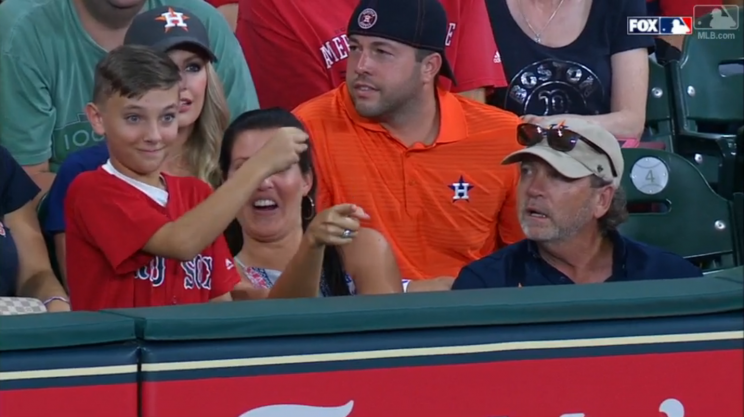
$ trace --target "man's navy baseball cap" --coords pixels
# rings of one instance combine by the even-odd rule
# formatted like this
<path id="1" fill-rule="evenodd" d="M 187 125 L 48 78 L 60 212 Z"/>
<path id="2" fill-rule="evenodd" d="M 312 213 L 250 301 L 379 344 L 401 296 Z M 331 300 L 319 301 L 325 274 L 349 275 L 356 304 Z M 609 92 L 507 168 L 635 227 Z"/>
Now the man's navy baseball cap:
<path id="1" fill-rule="evenodd" d="M 448 30 L 448 23 L 446 13 L 439 0 L 361 0 L 351 17 L 346 35 L 356 35 L 380 37 L 402 43 L 417 48 L 439 53 L 442 57 L 442 66 L 440 74 L 450 79 L 456 84 L 453 72 L 445 55 L 445 46 Z"/>
<path id="2" fill-rule="evenodd" d="M 210 47 L 207 29 L 200 20 L 189 11 L 179 7 L 163 6 L 142 13 L 136 16 L 126 33 L 124 41 L 124 45 L 139 45 L 148 46 L 163 52 L 166 52 L 180 46 L 190 46 L 197 49 L 213 62 L 217 59 Z"/>

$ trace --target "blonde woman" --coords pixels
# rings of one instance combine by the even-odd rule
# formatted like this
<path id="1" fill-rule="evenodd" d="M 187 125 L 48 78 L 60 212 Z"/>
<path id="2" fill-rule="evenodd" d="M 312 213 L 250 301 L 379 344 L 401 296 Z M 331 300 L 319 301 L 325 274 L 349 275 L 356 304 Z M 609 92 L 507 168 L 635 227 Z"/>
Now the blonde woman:
<path id="1" fill-rule="evenodd" d="M 165 29 L 169 23 L 160 18 L 167 13 L 187 13 L 187 11 L 157 8 L 136 16 L 125 37 L 125 44 L 145 45 L 166 52 L 181 70 L 181 96 L 180 107 L 176 109 L 179 128 L 179 139 L 169 151 L 169 156 L 165 163 L 164 171 L 174 176 L 194 176 L 216 188 L 222 179 L 218 162 L 223 132 L 229 124 L 230 116 L 222 85 L 212 64 L 217 59 L 210 48 L 206 27 L 191 13 L 183 26 L 175 24 Z M 62 164 L 42 208 L 45 212 L 42 221 L 46 237 L 53 237 L 55 255 L 59 274 L 65 279 L 65 242 L 64 199 L 71 182 L 82 172 L 93 170 L 107 162 L 109 156 L 106 144 L 102 144 L 73 153 Z M 121 123 L 144 123 L 145 113 L 142 109 L 122 109 Z"/>

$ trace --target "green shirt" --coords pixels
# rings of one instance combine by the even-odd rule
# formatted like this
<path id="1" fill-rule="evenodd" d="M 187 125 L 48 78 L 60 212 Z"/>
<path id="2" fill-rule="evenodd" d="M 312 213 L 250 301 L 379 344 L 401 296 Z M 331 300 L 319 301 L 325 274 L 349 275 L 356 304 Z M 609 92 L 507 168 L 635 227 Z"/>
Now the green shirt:
<path id="1" fill-rule="evenodd" d="M 55 171 L 61 163 L 70 153 L 102 141 L 102 137 L 95 135 L 84 113 L 84 106 L 91 100 L 95 66 L 107 52 L 93 41 L 81 24 L 71 0 L 6 0 L 0 6 L 0 145 L 6 147 L 21 165 L 34 165 L 49 161 L 51 170 Z M 221 14 L 204 0 L 147 0 L 145 9 L 168 5 L 182 7 L 194 13 L 208 29 L 212 49 L 217 57 L 216 69 L 224 86 L 232 118 L 246 111 L 259 108 L 253 81 L 239 43 Z"/>

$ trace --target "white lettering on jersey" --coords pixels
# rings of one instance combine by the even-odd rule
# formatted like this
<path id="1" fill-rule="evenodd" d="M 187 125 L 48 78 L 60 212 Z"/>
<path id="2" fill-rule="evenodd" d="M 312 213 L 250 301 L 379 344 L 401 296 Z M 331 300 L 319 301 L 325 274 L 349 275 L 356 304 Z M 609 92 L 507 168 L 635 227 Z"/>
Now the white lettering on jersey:
<path id="1" fill-rule="evenodd" d="M 180 263 L 181 267 L 185 273 L 184 284 L 185 289 L 199 289 L 211 290 L 212 274 L 214 269 L 213 258 L 209 256 L 199 255 L 189 261 Z M 142 267 L 135 272 L 135 279 L 146 281 L 150 281 L 153 287 L 160 287 L 164 282 L 166 271 L 166 259 L 162 257 L 154 257 L 148 264 Z M 226 262 L 226 266 L 229 271 L 234 267 L 229 258 Z"/>
<path id="2" fill-rule="evenodd" d="M 449 46 L 451 45 L 453 36 L 456 29 L 457 25 L 456 23 L 449 23 L 448 27 L 448 31 L 445 42 L 445 46 Z"/>
<path id="3" fill-rule="evenodd" d="M 158 256 L 153 258 L 149 263 L 149 264 L 142 267 L 135 272 L 135 279 L 146 281 L 150 281 L 153 287 L 158 287 L 163 284 L 166 271 L 166 259 Z"/>
<path id="4" fill-rule="evenodd" d="M 192 260 L 185 262 L 181 262 L 181 268 L 185 271 L 184 284 L 184 289 L 200 289 L 211 290 L 212 274 L 214 269 L 213 258 L 210 256 L 206 256 L 199 254 Z"/>
<path id="5" fill-rule="evenodd" d="M 325 43 L 321 46 L 320 50 L 325 62 L 327 69 L 329 69 L 336 63 L 348 57 L 349 47 L 349 41 L 347 36 L 344 34 L 335 37 Z"/>
<path id="6" fill-rule="evenodd" d="M 347 58 L 348 58 L 349 48 L 349 40 L 346 34 L 338 35 L 323 43 L 319 49 L 325 63 L 327 69 L 331 69 L 335 64 Z M 447 36 L 445 42 L 445 46 L 450 46 L 458 23 L 449 23 Z"/>

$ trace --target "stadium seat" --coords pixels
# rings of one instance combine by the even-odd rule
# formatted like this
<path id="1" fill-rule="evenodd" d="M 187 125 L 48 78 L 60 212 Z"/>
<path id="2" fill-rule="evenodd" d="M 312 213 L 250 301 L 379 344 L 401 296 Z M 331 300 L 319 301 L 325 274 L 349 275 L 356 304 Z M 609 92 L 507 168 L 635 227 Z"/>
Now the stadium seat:
<path id="1" fill-rule="evenodd" d="M 744 192 L 738 192 L 733 195 L 732 203 L 734 216 L 735 252 L 736 263 L 740 265 L 744 264 Z"/>
<path id="2" fill-rule="evenodd" d="M 675 133 L 673 147 L 675 152 L 694 162 L 716 191 L 729 198 L 733 191 L 733 176 L 734 134 L 730 131 L 731 127 L 744 125 L 744 73 L 739 66 L 744 66 L 744 27 L 740 24 L 738 30 L 729 31 L 730 38 L 711 39 L 692 35 L 685 38 L 682 60 L 668 63 L 672 94 Z M 724 73 L 722 65 L 740 69 Z"/>
<path id="3" fill-rule="evenodd" d="M 733 189 L 734 193 L 744 193 L 744 125 L 737 131 L 736 146 L 736 155 L 734 159 L 734 176 Z"/>
<path id="4" fill-rule="evenodd" d="M 644 213 L 632 212 L 627 222 L 621 226 L 620 231 L 633 239 L 669 250 L 691 260 L 708 271 L 735 266 L 733 210 L 731 203 L 714 192 L 694 165 L 679 155 L 659 150 L 637 148 L 623 150 L 626 168 L 622 183 L 628 197 L 628 205 L 652 207 L 663 204 L 667 209 Z"/>
<path id="5" fill-rule="evenodd" d="M 673 119 L 671 97 L 666 69 L 654 59 L 649 58 L 649 81 L 646 114 L 646 128 L 642 143 L 663 143 L 662 147 L 673 152 Z"/>

